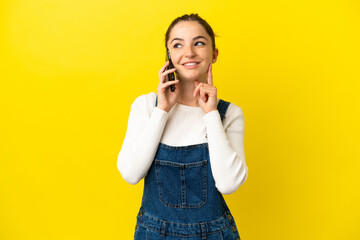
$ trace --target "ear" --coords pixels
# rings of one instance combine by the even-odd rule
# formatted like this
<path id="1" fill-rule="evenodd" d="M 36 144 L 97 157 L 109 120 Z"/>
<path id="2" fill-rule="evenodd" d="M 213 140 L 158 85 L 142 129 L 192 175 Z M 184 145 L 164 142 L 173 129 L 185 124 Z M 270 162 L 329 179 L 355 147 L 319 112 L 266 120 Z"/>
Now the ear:
<path id="1" fill-rule="evenodd" d="M 219 52 L 217 48 L 215 48 L 215 50 L 213 52 L 212 63 L 214 63 L 218 60 L 217 59 Z"/>

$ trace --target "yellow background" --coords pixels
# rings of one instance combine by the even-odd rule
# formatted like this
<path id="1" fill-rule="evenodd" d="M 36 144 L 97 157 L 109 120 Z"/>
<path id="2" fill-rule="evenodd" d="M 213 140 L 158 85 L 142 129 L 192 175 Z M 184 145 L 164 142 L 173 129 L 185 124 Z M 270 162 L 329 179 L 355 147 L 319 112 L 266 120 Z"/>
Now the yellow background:
<path id="1" fill-rule="evenodd" d="M 167 27 L 174 18 L 185 13 L 197 12 L 209 22 L 218 36 L 216 40 L 219 51 L 218 62 L 213 66 L 214 82 L 218 89 L 219 97 L 241 106 L 245 116 L 245 151 L 249 174 L 247 182 L 234 194 L 225 197 L 236 219 L 241 238 L 247 240 L 360 239 L 359 117 L 360 63 L 360 2 L 355 0 L 290 0 L 226 1 L 213 0 L 185 1 L 131 1 L 107 0 L 91 1 L 69 0 L 1 0 L 0 5 L 0 52 L 1 56 L 0 117 L 0 240 L 85 239 L 132 239 L 142 193 L 142 182 L 135 186 L 125 183 L 117 169 L 116 163 L 125 133 L 131 104 L 137 96 L 156 90 L 158 80 L 157 73 L 165 60 L 164 35 Z"/>

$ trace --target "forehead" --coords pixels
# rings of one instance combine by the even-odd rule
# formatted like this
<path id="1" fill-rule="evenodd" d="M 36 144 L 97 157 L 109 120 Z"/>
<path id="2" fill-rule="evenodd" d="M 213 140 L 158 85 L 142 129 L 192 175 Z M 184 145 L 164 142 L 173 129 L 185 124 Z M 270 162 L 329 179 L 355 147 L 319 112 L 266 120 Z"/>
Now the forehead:
<path id="1" fill-rule="evenodd" d="M 210 38 L 205 29 L 201 24 L 196 21 L 181 21 L 175 25 L 172 29 L 170 33 L 169 39 L 170 41 L 174 38 L 184 38 L 182 39 L 188 38 L 192 38 L 198 36 L 202 36 Z"/>

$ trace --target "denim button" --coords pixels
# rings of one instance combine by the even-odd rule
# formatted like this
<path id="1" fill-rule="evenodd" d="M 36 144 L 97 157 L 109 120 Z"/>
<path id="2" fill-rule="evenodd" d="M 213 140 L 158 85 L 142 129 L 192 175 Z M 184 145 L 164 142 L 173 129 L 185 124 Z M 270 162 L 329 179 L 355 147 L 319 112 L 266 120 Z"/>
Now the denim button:
<path id="1" fill-rule="evenodd" d="M 234 226 L 232 226 L 232 231 L 236 232 L 234 231 L 236 231 L 236 227 Z"/>
<path id="2" fill-rule="evenodd" d="M 138 229 L 138 225 L 136 223 L 135 229 Z"/>
<path id="3" fill-rule="evenodd" d="M 227 217 L 230 221 L 232 218 L 233 217 L 229 214 L 228 213 Z"/>
<path id="4" fill-rule="evenodd" d="M 140 210 L 139 214 L 140 218 L 142 216 L 142 212 Z"/>

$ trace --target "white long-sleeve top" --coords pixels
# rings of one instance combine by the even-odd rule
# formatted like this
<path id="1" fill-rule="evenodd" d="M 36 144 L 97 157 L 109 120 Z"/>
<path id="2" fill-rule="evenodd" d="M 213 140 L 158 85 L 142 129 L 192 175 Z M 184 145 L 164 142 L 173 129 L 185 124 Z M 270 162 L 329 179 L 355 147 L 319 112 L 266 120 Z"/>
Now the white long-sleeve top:
<path id="1" fill-rule="evenodd" d="M 156 96 L 155 92 L 139 96 L 132 104 L 125 138 L 120 152 L 118 156 L 117 166 L 124 179 L 129 183 L 135 184 L 145 177 L 154 159 L 158 146 L 160 142 L 167 145 L 174 146 L 186 146 L 204 143 L 208 142 L 211 169 L 218 191 L 224 194 L 230 194 L 234 192 L 244 183 L 247 178 L 248 170 L 245 160 L 244 147 L 244 119 L 242 109 L 231 102 L 222 123 L 218 110 L 205 114 L 200 107 L 193 107 L 180 104 L 175 104 L 173 108 L 168 112 L 155 107 Z"/>

